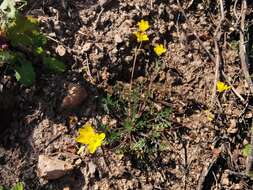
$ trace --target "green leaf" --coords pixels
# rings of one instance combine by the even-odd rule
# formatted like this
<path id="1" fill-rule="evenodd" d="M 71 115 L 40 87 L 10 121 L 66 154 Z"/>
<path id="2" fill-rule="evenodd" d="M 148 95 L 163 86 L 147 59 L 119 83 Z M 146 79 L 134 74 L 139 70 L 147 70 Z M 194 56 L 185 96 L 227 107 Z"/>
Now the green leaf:
<path id="1" fill-rule="evenodd" d="M 30 20 L 23 16 L 19 14 L 16 16 L 15 25 L 11 26 L 9 30 L 7 31 L 10 33 L 14 33 L 12 34 L 19 33 L 33 33 L 31 32 L 35 30 L 39 30 L 39 29 L 38 25 L 33 22 L 30 21 Z"/>
<path id="2" fill-rule="evenodd" d="M 29 86 L 33 84 L 35 80 L 35 74 L 34 69 L 31 63 L 27 61 L 25 62 L 24 62 L 19 66 L 17 66 L 13 69 L 15 69 L 15 76 L 17 80 L 18 81 L 24 85 L 27 86 Z"/>
<path id="3" fill-rule="evenodd" d="M 35 51 L 38 55 L 43 53 L 44 51 L 42 47 L 37 47 L 35 50 Z"/>
<path id="4" fill-rule="evenodd" d="M 37 30 L 33 30 L 31 36 L 33 40 L 33 45 L 34 47 L 38 47 L 42 46 L 42 47 L 46 45 L 47 43 L 47 39 L 44 34 L 40 32 Z"/>
<path id="5" fill-rule="evenodd" d="M 231 48 L 232 49 L 238 51 L 239 49 L 239 42 L 240 41 L 234 40 L 229 43 Z"/>
<path id="6" fill-rule="evenodd" d="M 17 47 L 21 45 L 22 46 L 28 46 L 32 47 L 33 43 L 33 39 L 29 36 L 25 34 L 19 33 L 14 33 L 16 34 L 12 34 L 10 35 L 9 33 L 8 37 L 11 41 L 11 44 L 13 47 Z"/>
<path id="7" fill-rule="evenodd" d="M 14 62 L 16 57 L 15 54 L 9 51 L 0 51 L 0 63 L 10 63 Z"/>
<path id="8" fill-rule="evenodd" d="M 24 190 L 24 187 L 23 183 L 19 182 L 21 183 L 17 183 L 13 188 L 12 186 L 11 190 Z"/>
<path id="9" fill-rule="evenodd" d="M 4 187 L 2 186 L 0 186 L 0 190 L 4 190 Z"/>
<path id="10" fill-rule="evenodd" d="M 132 123 L 131 119 L 127 119 L 129 118 L 125 119 L 123 125 L 125 129 L 128 133 L 130 133 L 136 129 L 131 125 L 133 125 L 133 121 Z"/>
<path id="11" fill-rule="evenodd" d="M 66 68 L 65 64 L 55 58 L 47 56 L 44 56 L 43 58 L 43 62 L 48 69 L 54 72 L 58 72 L 59 73 L 64 72 Z"/>
<path id="12" fill-rule="evenodd" d="M 116 142 L 114 141 L 120 140 L 121 134 L 120 132 L 111 132 L 110 135 L 109 141 L 112 142 Z"/>
<path id="13" fill-rule="evenodd" d="M 16 12 L 15 4 L 15 0 L 5 0 L 1 3 L 0 8 L 0 10 L 4 13 L 5 13 L 8 19 L 12 19 L 15 18 Z"/>
<path id="14" fill-rule="evenodd" d="M 146 140 L 143 138 L 140 139 L 136 142 L 132 144 L 131 145 L 131 149 L 136 151 L 140 151 L 143 150 L 146 144 Z"/>
<path id="15" fill-rule="evenodd" d="M 251 151 L 251 145 L 250 144 L 246 144 L 243 149 L 242 152 L 242 153 L 244 157 L 248 157 L 250 155 Z"/>
<path id="16" fill-rule="evenodd" d="M 46 38 L 39 30 L 39 28 L 37 24 L 34 20 L 29 17 L 25 17 L 18 15 L 15 21 L 15 24 L 10 26 L 7 30 L 7 37 L 11 42 L 12 46 L 16 47 L 23 46 L 28 46 L 28 48 L 33 49 L 36 51 L 37 48 L 42 47 L 47 43 L 47 39 Z"/>

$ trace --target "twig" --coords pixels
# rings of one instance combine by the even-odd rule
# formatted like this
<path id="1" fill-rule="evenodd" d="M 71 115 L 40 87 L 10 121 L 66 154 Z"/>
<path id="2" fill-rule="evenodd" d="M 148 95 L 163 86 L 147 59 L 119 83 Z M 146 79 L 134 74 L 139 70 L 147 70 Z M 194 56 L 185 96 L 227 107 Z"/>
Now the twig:
<path id="1" fill-rule="evenodd" d="M 137 59 L 137 56 L 142 44 L 142 43 L 141 41 L 138 47 L 138 48 L 135 49 L 135 51 L 133 63 L 131 75 L 130 82 L 129 92 L 131 95 L 132 90 L 132 86 L 134 73 Z M 128 115 L 130 118 L 131 114 L 131 103 L 129 100 L 128 107 L 129 107 L 128 110 Z"/>
<path id="2" fill-rule="evenodd" d="M 180 0 L 177 0 L 177 3 L 179 8 L 186 20 L 190 29 L 198 42 L 206 52 L 212 61 L 212 62 L 216 64 L 215 69 L 215 76 L 213 90 L 212 92 L 211 105 L 210 107 L 213 107 L 215 101 L 216 93 L 216 85 L 220 75 L 219 75 L 221 64 L 221 60 L 220 53 L 218 45 L 218 40 L 219 40 L 221 35 L 219 32 L 222 24 L 224 20 L 225 15 L 224 13 L 223 0 L 220 0 L 221 19 L 216 29 L 214 39 L 215 37 L 215 44 L 216 56 L 214 57 L 210 52 L 204 45 L 202 41 L 198 36 L 193 27 L 191 23 L 187 17 L 179 1 Z"/>
<path id="3" fill-rule="evenodd" d="M 94 28 L 96 29 L 99 22 L 102 14 L 104 11 L 104 7 L 101 7 L 101 9 L 99 13 L 98 14 L 97 18 L 94 23 Z"/>
<path id="4" fill-rule="evenodd" d="M 112 171 L 110 167 L 110 165 L 107 158 L 105 156 L 105 151 L 103 147 L 101 147 L 102 151 L 102 155 L 103 153 L 102 157 L 107 168 L 110 174 L 111 172 L 112 174 Z"/>
<path id="5" fill-rule="evenodd" d="M 217 83 L 220 77 L 221 60 L 220 53 L 217 40 L 215 38 L 214 43 L 215 45 L 216 59 L 215 72 L 214 81 L 212 95 L 211 99 L 211 103 L 210 107 L 213 108 L 215 102 L 217 89 L 216 86 Z"/>
<path id="6" fill-rule="evenodd" d="M 248 84 L 251 95 L 253 94 L 253 84 L 249 73 L 248 66 L 249 65 L 247 51 L 246 52 L 246 47 L 247 43 L 244 41 L 245 23 L 245 17 L 247 9 L 247 2 L 246 0 L 242 0 L 241 7 L 241 20 L 240 27 L 241 25 L 240 34 L 240 53 L 241 65 L 246 81 Z M 248 160 L 246 166 L 246 171 L 248 175 L 252 175 L 253 173 L 253 134 L 252 129 L 250 130 L 251 136 L 251 152 L 249 157 L 248 155 Z M 253 123 L 252 126 L 250 127 L 253 127 Z"/>
<path id="7" fill-rule="evenodd" d="M 176 23 L 175 27 L 176 26 L 177 33 L 179 36 L 178 35 L 180 43 L 182 50 L 184 48 L 183 41 L 183 40 L 180 34 L 179 29 L 179 24 L 178 23 L 180 16 L 179 14 L 177 17 Z"/>
<path id="8" fill-rule="evenodd" d="M 217 90 L 216 85 L 220 77 L 221 65 L 222 67 L 221 61 L 220 50 L 218 44 L 219 39 L 220 41 L 221 34 L 220 30 L 225 17 L 223 4 L 223 0 L 220 0 L 220 6 L 221 18 L 216 28 L 214 37 L 215 51 L 216 52 L 215 57 L 216 57 L 215 60 L 216 65 L 215 68 L 215 74 L 213 88 L 211 102 L 211 107 L 210 105 L 211 109 L 214 105 L 216 97 L 216 94 Z"/>
<path id="9" fill-rule="evenodd" d="M 234 6 L 233 7 L 233 11 L 236 18 L 236 22 L 235 26 L 238 26 L 238 24 L 240 20 L 240 15 L 239 17 L 236 11 L 237 3 L 238 5 L 238 0 L 235 0 Z"/>
<path id="10" fill-rule="evenodd" d="M 43 149 L 46 149 L 51 144 L 55 141 L 60 138 L 63 134 L 62 133 L 55 135 L 52 139 L 50 139 L 50 141 L 46 143 L 46 145 L 43 148 L 40 149 L 40 152 L 42 152 Z M 65 134 L 65 133 L 64 134 Z"/>
<path id="11" fill-rule="evenodd" d="M 197 190 L 202 190 L 211 189 L 212 186 L 215 180 L 216 183 L 216 176 L 219 171 L 220 173 L 222 169 L 223 171 L 225 167 L 224 163 L 226 163 L 226 156 L 224 148 L 224 146 L 221 146 L 221 152 L 218 156 L 213 156 L 212 160 L 206 165 L 204 167 L 202 170 L 201 176 L 200 176 L 197 188 Z M 223 151 L 224 154 L 222 154 Z"/>
<path id="12" fill-rule="evenodd" d="M 242 172 L 238 172 L 230 170 L 227 169 L 226 172 L 227 173 L 230 175 L 232 175 L 242 178 L 247 179 L 248 177 L 248 175 L 246 173 Z"/>
<path id="13" fill-rule="evenodd" d="M 63 45 L 64 44 L 60 41 L 46 34 L 44 34 L 47 38 L 55 42 Z"/>
<path id="14" fill-rule="evenodd" d="M 246 0 L 244 0 L 242 1 L 241 10 L 241 18 L 240 41 L 240 52 L 241 65 L 245 78 L 250 90 L 251 94 L 253 94 L 253 85 L 250 74 L 249 73 L 248 66 L 249 64 L 248 57 L 247 53 L 246 48 L 247 43 L 244 41 L 245 37 L 244 35 L 245 29 L 245 17 L 247 8 L 247 4 Z"/>
<path id="15" fill-rule="evenodd" d="M 93 82 L 94 80 L 94 79 L 91 73 L 90 67 L 89 64 L 89 60 L 87 54 L 85 53 L 86 54 L 86 58 L 82 63 L 82 65 L 86 65 L 87 69 L 87 73 L 89 77 L 90 77 Z"/>
<path id="16" fill-rule="evenodd" d="M 64 43 L 50 36 L 45 33 L 44 34 L 46 37 L 47 38 L 50 40 L 51 40 L 61 45 L 67 50 L 69 50 L 69 52 L 76 52 L 74 53 L 78 52 L 74 50 L 65 45 Z"/>
<path id="17" fill-rule="evenodd" d="M 240 100 L 243 104 L 246 104 L 246 100 L 239 94 L 233 85 L 228 79 L 228 78 L 224 72 L 223 70 L 222 73 L 222 74 L 226 81 L 229 85 L 234 93 Z"/>
<path id="18" fill-rule="evenodd" d="M 249 103 L 248 98 L 247 96 L 247 101 L 245 105 L 244 104 L 244 108 L 240 113 L 239 118 L 238 116 L 239 119 L 242 118 L 242 117 L 245 113 L 248 108 L 249 108 Z"/>
<path id="19" fill-rule="evenodd" d="M 188 167 L 188 156 L 187 152 L 188 144 L 186 141 L 183 141 L 184 156 L 184 190 L 187 190 L 187 176 L 189 171 L 187 170 L 189 170 Z"/>
<path id="20" fill-rule="evenodd" d="M 191 0 L 188 4 L 186 8 L 187 9 L 188 9 L 193 5 L 194 1 L 195 0 Z"/>

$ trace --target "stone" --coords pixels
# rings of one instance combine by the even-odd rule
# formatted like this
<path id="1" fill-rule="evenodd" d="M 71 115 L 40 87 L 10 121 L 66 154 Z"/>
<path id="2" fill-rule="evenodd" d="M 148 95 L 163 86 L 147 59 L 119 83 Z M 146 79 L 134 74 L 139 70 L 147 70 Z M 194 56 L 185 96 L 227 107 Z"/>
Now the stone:
<path id="1" fill-rule="evenodd" d="M 116 44 L 122 43 L 123 41 L 123 40 L 120 34 L 115 34 L 114 39 Z"/>
<path id="2" fill-rule="evenodd" d="M 227 130 L 228 133 L 233 134 L 237 133 L 238 131 L 237 125 L 237 121 L 235 119 L 231 119 L 230 121 L 230 125 L 228 129 Z"/>
<path id="3" fill-rule="evenodd" d="M 66 50 L 62 45 L 58 45 L 56 48 L 56 52 L 57 52 L 59 56 L 64 56 L 66 54 Z"/>
<path id="4" fill-rule="evenodd" d="M 63 100 L 60 107 L 62 109 L 60 110 L 72 109 L 76 108 L 81 105 L 86 98 L 87 98 L 88 94 L 85 88 L 78 84 L 73 84 L 71 83 L 68 87 L 67 94 L 63 99 Z"/>
<path id="5" fill-rule="evenodd" d="M 227 133 L 232 134 L 236 134 L 238 132 L 238 128 L 228 128 L 227 131 Z"/>
<path id="6" fill-rule="evenodd" d="M 74 169 L 74 166 L 68 161 L 59 160 L 59 159 L 55 157 L 51 157 L 44 155 L 39 155 L 38 164 L 38 173 L 37 171 L 38 176 L 47 180 L 52 180 L 57 179 L 63 176 Z"/>
<path id="7" fill-rule="evenodd" d="M 86 43 L 85 43 L 82 49 L 82 52 L 88 52 L 91 48 L 93 44 L 93 43 L 88 42 Z"/>
<path id="8" fill-rule="evenodd" d="M 82 160 L 80 158 L 75 161 L 75 166 L 80 166 L 82 164 Z"/>

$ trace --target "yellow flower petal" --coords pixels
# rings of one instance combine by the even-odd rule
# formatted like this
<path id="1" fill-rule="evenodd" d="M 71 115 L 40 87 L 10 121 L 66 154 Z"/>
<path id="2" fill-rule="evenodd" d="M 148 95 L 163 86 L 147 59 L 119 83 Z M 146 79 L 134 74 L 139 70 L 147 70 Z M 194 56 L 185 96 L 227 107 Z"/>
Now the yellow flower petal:
<path id="1" fill-rule="evenodd" d="M 90 153 L 94 153 L 98 147 L 99 148 L 101 146 L 105 137 L 105 134 L 103 133 L 99 134 L 96 134 L 92 140 L 92 142 L 90 142 L 87 148 L 87 149 Z"/>
<path id="2" fill-rule="evenodd" d="M 148 35 L 144 32 L 134 32 L 134 33 L 137 38 L 137 42 L 139 42 L 148 41 L 149 39 Z"/>
<path id="3" fill-rule="evenodd" d="M 98 135 L 98 139 L 99 141 L 103 141 L 105 137 L 105 133 L 101 133 L 99 134 Z"/>
<path id="4" fill-rule="evenodd" d="M 95 132 L 91 124 L 90 123 L 86 123 L 83 127 L 79 129 L 79 133 L 81 134 L 85 134 L 86 133 L 91 134 L 91 133 L 95 134 Z"/>
<path id="5" fill-rule="evenodd" d="M 138 26 L 140 31 L 143 32 L 144 32 L 148 29 L 150 28 L 148 21 L 146 21 L 142 19 L 139 23 L 138 21 Z"/>
<path id="6" fill-rule="evenodd" d="M 90 142 L 90 138 L 87 136 L 80 136 L 82 135 L 79 136 L 75 139 L 77 143 L 78 142 L 84 144 L 89 144 Z"/>
<path id="7" fill-rule="evenodd" d="M 231 89 L 231 87 L 227 85 L 220 81 L 218 81 L 216 85 L 217 89 L 218 92 L 222 93 L 223 92 Z"/>
<path id="8" fill-rule="evenodd" d="M 101 146 L 105 137 L 105 134 L 103 133 L 96 133 L 94 129 L 93 128 L 90 123 L 86 123 L 80 130 L 79 128 L 79 135 L 76 139 L 76 141 L 80 143 L 85 144 L 87 145 L 86 152 L 94 153 L 95 152 L 97 148 Z"/>
<path id="9" fill-rule="evenodd" d="M 86 151 L 93 154 L 96 150 L 97 148 L 94 144 L 90 144 L 87 146 L 87 150 Z"/>
<path id="10" fill-rule="evenodd" d="M 95 132 L 93 128 L 90 123 L 86 123 L 83 127 L 84 128 L 79 129 L 79 135 L 76 139 L 77 142 L 84 144 L 89 144 L 92 139 L 95 135 Z"/>
<path id="11" fill-rule="evenodd" d="M 165 47 L 164 49 L 164 46 L 161 44 L 156 44 L 154 48 L 154 52 L 159 56 L 166 52 L 167 51 Z"/>

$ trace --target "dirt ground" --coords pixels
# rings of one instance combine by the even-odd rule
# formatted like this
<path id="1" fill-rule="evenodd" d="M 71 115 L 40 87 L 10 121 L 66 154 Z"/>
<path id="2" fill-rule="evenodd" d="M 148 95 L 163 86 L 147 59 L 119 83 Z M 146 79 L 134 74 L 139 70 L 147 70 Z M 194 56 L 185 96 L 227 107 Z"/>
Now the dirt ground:
<path id="1" fill-rule="evenodd" d="M 181 1 L 181 8 L 176 0 L 119 0 L 113 1 L 79 0 L 73 1 L 61 0 L 53 1 L 43 0 L 29 2 L 25 13 L 39 19 L 42 30 L 48 38 L 48 50 L 67 65 L 67 71 L 61 74 L 54 74 L 40 71 L 34 85 L 28 88 L 22 87 L 7 73 L 1 71 L 1 83 L 11 96 L 2 94 L 0 100 L 6 103 L 9 111 L 5 110 L 1 124 L 0 169 L 0 184 L 9 188 L 18 181 L 23 182 L 27 190 L 55 190 L 108 189 L 169 189 L 174 190 L 187 189 L 239 190 L 253 189 L 253 182 L 246 173 L 247 159 L 243 154 L 243 147 L 250 142 L 250 130 L 252 123 L 252 97 L 242 69 L 239 51 L 239 26 L 241 15 L 241 1 L 224 1 L 225 20 L 218 29 L 221 18 L 219 2 L 206 0 Z M 78 147 L 74 139 L 77 135 L 79 128 L 88 121 L 97 126 L 106 119 L 116 128 L 121 123 L 120 119 L 114 115 L 109 115 L 101 110 L 101 99 L 109 95 L 115 96 L 124 90 L 116 91 L 118 85 L 128 89 L 131 82 L 131 73 L 135 56 L 135 50 L 138 45 L 133 33 L 137 28 L 137 23 L 142 19 L 149 21 L 151 27 L 148 31 L 149 41 L 142 44 L 141 50 L 137 56 L 132 85 L 136 86 L 141 81 L 153 94 L 152 102 L 162 108 L 170 107 L 172 111 L 170 118 L 171 127 L 164 130 L 161 138 L 165 145 L 164 149 L 145 159 L 131 154 L 118 154 L 117 147 L 110 144 L 105 145 L 94 154 L 81 157 L 77 154 Z M 47 181 L 37 176 L 37 163 L 39 154 L 68 158 L 74 162 L 75 168 L 72 172 L 57 180 Z M 80 85 L 87 90 L 87 96 L 81 106 L 74 109 L 61 108 L 69 85 Z M 234 88 L 223 93 L 216 92 L 213 99 L 213 88 L 215 81 L 216 58 L 219 55 L 222 62 L 220 79 Z M 164 44 L 167 50 L 165 54 L 158 58 L 160 63 L 158 72 L 154 68 L 157 57 L 150 47 L 159 42 Z M 252 32 L 251 19 L 253 15 L 251 2 L 249 1 L 245 19 L 249 26 L 248 31 Z M 251 54 L 252 33 L 248 40 L 249 46 L 249 61 L 252 61 Z M 79 119 L 74 125 L 70 125 L 69 116 L 75 116 Z M 218 48 L 214 47 L 217 40 Z"/>

